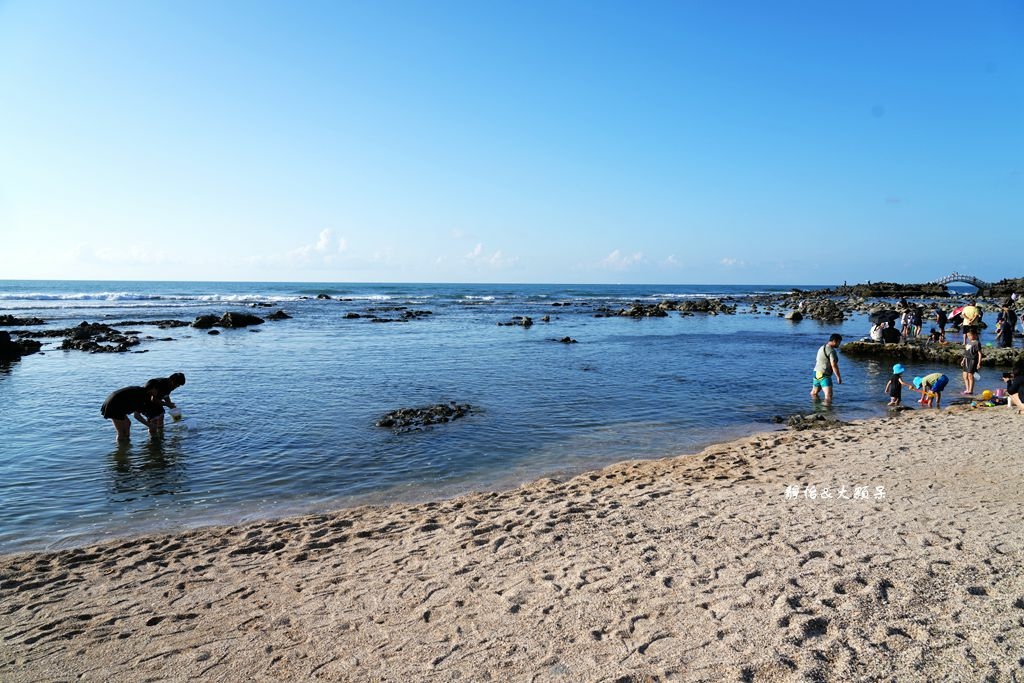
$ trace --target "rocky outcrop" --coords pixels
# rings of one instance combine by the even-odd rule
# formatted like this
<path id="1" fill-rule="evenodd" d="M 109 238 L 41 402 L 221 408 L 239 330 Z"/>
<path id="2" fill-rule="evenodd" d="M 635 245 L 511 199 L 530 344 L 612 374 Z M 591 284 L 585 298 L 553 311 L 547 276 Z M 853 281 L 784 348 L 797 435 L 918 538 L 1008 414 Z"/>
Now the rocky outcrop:
<path id="1" fill-rule="evenodd" d="M 397 432 L 403 432 L 423 429 L 430 426 L 449 422 L 462 417 L 474 411 L 473 407 L 468 404 L 460 404 L 454 402 L 444 403 L 423 407 L 399 409 L 388 413 L 376 422 L 376 426 L 393 430 Z"/>
<path id="2" fill-rule="evenodd" d="M 209 329 L 215 326 L 226 328 L 241 328 L 264 323 L 264 319 L 257 316 L 245 313 L 233 312 L 227 312 L 219 318 L 213 315 L 202 315 L 197 317 L 192 326 L 197 329 Z"/>
<path id="3" fill-rule="evenodd" d="M 0 364 L 7 364 L 11 362 L 19 360 L 23 356 L 32 354 L 38 352 L 41 347 L 41 343 L 35 340 L 29 339 L 19 339 L 17 342 L 12 340 L 10 334 L 6 331 L 0 331 Z"/>
<path id="4" fill-rule="evenodd" d="M 42 325 L 47 322 L 38 318 L 19 318 L 9 314 L 0 315 L 0 326 L 6 327 L 15 326 L 33 326 Z"/>
<path id="5" fill-rule="evenodd" d="M 520 326 L 525 328 L 529 328 L 534 324 L 532 319 L 528 316 L 514 316 L 509 322 L 498 322 L 497 326 Z"/>
<path id="6" fill-rule="evenodd" d="M 78 350 L 93 353 L 119 353 L 126 352 L 140 343 L 138 337 L 123 333 L 107 325 L 82 322 L 79 326 L 65 330 L 66 337 L 59 347 L 62 350 Z"/>
<path id="7" fill-rule="evenodd" d="M 280 320 L 290 319 L 293 317 L 282 310 L 280 309 L 275 312 L 268 315 L 266 319 L 275 321 Z"/>
<path id="8" fill-rule="evenodd" d="M 636 318 L 667 317 L 671 311 L 676 311 L 685 316 L 700 313 L 713 315 L 724 314 L 735 314 L 737 305 L 726 303 L 719 299 L 688 299 L 683 301 L 671 300 L 665 300 L 656 304 L 639 302 L 635 302 L 627 308 L 615 309 L 603 307 L 596 312 L 595 317 L 612 317 L 619 316 Z"/>
<path id="9" fill-rule="evenodd" d="M 152 320 L 148 321 L 140 320 L 128 320 L 113 323 L 114 326 L 120 327 L 124 327 L 146 325 L 152 325 L 162 329 L 166 329 L 189 326 L 193 323 L 181 320 Z"/>
<path id="10" fill-rule="evenodd" d="M 897 344 L 885 344 L 877 342 L 856 341 L 843 343 L 840 348 L 841 353 L 852 357 L 875 358 L 891 361 L 899 361 L 923 363 L 934 363 L 948 365 L 959 365 L 963 357 L 963 345 L 955 342 L 933 343 L 921 340 L 912 340 Z M 1024 353 L 1019 349 L 1000 348 L 984 346 L 982 350 L 983 361 L 981 366 L 1000 367 L 1011 367 L 1016 363 L 1024 360 Z"/>
<path id="11" fill-rule="evenodd" d="M 994 297 L 1008 297 L 1015 293 L 1024 295 L 1024 278 L 1007 278 L 993 284 L 986 293 Z"/>
<path id="12" fill-rule="evenodd" d="M 558 339 L 553 339 L 551 340 L 565 344 L 573 344 L 578 343 L 578 341 L 568 336 Z"/>
<path id="13" fill-rule="evenodd" d="M 316 299 L 321 300 L 332 300 L 331 296 L 325 293 L 319 293 L 316 297 Z"/>

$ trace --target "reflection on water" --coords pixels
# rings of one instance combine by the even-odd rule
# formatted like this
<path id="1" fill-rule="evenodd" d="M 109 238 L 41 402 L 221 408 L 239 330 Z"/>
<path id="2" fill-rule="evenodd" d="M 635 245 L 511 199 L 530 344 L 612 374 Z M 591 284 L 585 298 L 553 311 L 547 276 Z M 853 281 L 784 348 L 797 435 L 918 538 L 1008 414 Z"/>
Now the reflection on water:
<path id="1" fill-rule="evenodd" d="M 107 498 L 113 503 L 123 504 L 147 498 L 172 496 L 184 491 L 185 471 L 185 460 L 181 447 L 181 434 L 171 434 L 159 433 L 151 436 L 141 445 L 129 442 L 119 442 L 115 449 L 108 457 L 110 465 L 110 479 Z"/>

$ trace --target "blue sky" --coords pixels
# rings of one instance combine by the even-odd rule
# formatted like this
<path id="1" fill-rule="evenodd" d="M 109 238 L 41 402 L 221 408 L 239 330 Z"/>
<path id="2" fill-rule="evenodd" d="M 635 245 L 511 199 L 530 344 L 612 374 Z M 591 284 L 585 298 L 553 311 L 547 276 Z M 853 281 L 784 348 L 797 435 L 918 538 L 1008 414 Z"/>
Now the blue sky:
<path id="1" fill-rule="evenodd" d="M 0 2 L 0 278 L 486 282 L 813 283 L 932 279 L 956 270 L 991 279 L 1024 275 L 1024 3 L 1018 2 L 422 2 Z"/>

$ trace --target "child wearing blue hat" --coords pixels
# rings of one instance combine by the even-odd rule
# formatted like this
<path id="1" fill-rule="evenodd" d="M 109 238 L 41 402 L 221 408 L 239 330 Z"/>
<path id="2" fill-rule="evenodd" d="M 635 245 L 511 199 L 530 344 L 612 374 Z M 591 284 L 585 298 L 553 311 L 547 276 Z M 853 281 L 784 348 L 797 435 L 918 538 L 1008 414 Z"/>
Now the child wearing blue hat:
<path id="1" fill-rule="evenodd" d="M 893 373 L 885 388 L 885 392 L 890 398 L 888 406 L 893 407 L 900 405 L 902 396 L 902 386 L 906 385 L 908 388 L 912 385 L 904 383 L 901 376 L 905 369 L 902 364 L 897 363 L 893 367 Z"/>
<path id="2" fill-rule="evenodd" d="M 922 377 L 915 377 L 913 381 L 914 387 L 922 392 L 922 396 L 921 403 L 932 407 L 932 401 L 934 401 L 934 407 L 938 410 L 941 406 L 941 393 L 948 383 L 949 379 L 945 374 L 939 373 L 932 373 Z"/>

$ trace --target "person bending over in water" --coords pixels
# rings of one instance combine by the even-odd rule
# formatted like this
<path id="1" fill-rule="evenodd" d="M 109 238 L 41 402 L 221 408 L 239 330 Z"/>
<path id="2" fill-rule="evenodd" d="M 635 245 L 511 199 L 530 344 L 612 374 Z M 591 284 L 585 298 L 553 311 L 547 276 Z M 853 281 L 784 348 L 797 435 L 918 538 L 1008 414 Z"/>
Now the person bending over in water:
<path id="1" fill-rule="evenodd" d="M 170 393 L 177 388 L 184 385 L 186 381 L 184 373 L 177 372 L 165 378 L 155 378 L 148 380 L 144 386 L 148 389 L 156 391 L 156 397 L 162 404 L 169 408 L 174 408 L 177 406 L 170 400 Z"/>
<path id="2" fill-rule="evenodd" d="M 162 425 L 163 407 L 154 390 L 138 386 L 130 386 L 112 392 L 103 403 L 101 409 L 101 415 L 114 423 L 118 441 L 127 441 L 130 437 L 130 424 L 129 414 L 133 414 L 136 420 L 148 427 L 152 434 L 156 433 Z"/>

